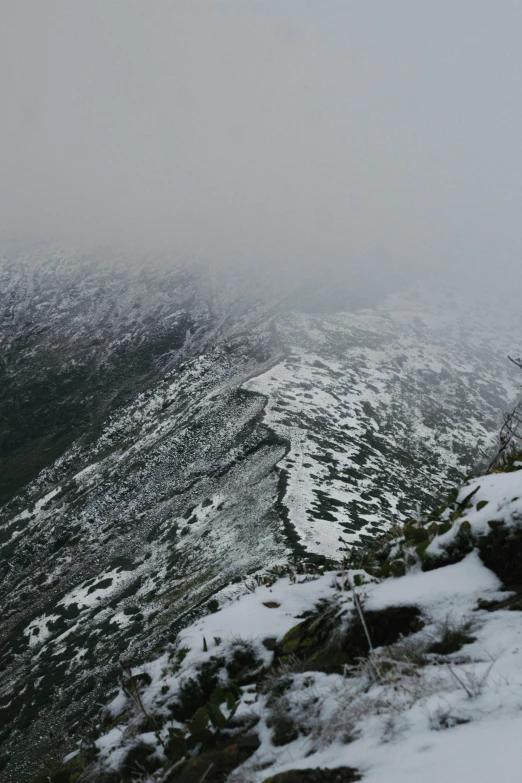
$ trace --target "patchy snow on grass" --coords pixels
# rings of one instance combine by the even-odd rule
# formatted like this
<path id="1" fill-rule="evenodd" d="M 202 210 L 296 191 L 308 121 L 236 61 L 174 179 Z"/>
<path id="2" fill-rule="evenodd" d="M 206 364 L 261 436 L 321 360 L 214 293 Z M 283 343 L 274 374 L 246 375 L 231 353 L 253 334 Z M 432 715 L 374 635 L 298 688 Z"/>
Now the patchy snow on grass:
<path id="1" fill-rule="evenodd" d="M 301 730 L 300 738 L 282 747 L 275 747 L 266 724 L 267 703 L 261 699 L 257 710 L 263 724 L 261 749 L 237 772 L 237 780 L 260 783 L 270 776 L 289 769 L 355 767 L 362 773 L 365 783 L 408 783 L 449 781 L 457 783 L 489 783 L 494 779 L 519 781 L 522 753 L 519 738 L 522 727 L 522 628 L 518 614 L 506 611 L 491 613 L 473 611 L 478 598 L 497 596 L 499 581 L 473 553 L 457 564 L 426 573 L 419 572 L 365 587 L 365 610 L 383 609 L 397 604 L 421 606 L 427 626 L 410 640 L 421 647 L 430 634 L 436 635 L 436 622 L 473 623 L 473 641 L 464 645 L 461 651 L 427 662 L 421 667 L 412 666 L 368 678 L 368 669 L 363 667 L 355 676 L 343 677 L 310 672 L 295 675 L 287 699 L 293 706 L 289 716 Z M 383 648 L 374 652 L 377 667 L 386 665 L 388 652 Z"/>
<path id="2" fill-rule="evenodd" d="M 87 585 L 81 585 L 67 594 L 59 603 L 65 606 L 75 603 L 81 608 L 95 606 L 102 596 L 105 597 L 127 582 L 130 578 L 128 573 L 117 569 L 113 569 L 99 575 Z"/>
<path id="3" fill-rule="evenodd" d="M 498 577 L 484 566 L 476 549 L 455 563 L 424 572 L 416 565 L 402 577 L 368 581 L 357 589 L 364 612 L 385 612 L 393 607 L 414 606 L 420 610 L 424 626 L 393 645 L 376 649 L 343 676 L 286 665 L 281 675 L 291 679 L 276 709 L 269 689 L 243 695 L 237 714 L 253 713 L 259 718 L 256 728 L 261 744 L 258 750 L 229 777 L 230 783 L 261 783 L 268 777 L 290 769 L 356 767 L 368 783 L 415 783 L 420 780 L 486 783 L 499 776 L 504 781 L 519 781 L 522 753 L 518 739 L 522 726 L 522 628 L 519 613 L 501 609 L 485 611 L 482 602 L 502 601 L 507 596 Z M 352 590 L 355 572 L 328 573 L 315 578 L 280 578 L 270 586 L 261 585 L 225 604 L 214 614 L 202 618 L 180 634 L 177 647 L 185 652 L 180 668 L 170 675 L 167 655 L 146 667 L 153 681 L 142 696 L 148 709 L 155 710 L 160 693 L 172 693 L 212 654 L 228 655 L 239 641 L 249 642 L 268 667 L 273 658 L 262 642 L 268 638 L 281 641 L 287 631 L 323 601 L 336 609 L 340 624 L 354 621 Z M 477 530 L 490 530 L 480 522 L 485 502 L 505 519 L 517 519 L 514 499 L 522 475 L 518 472 L 483 477 L 463 488 L 457 500 L 461 503 L 477 485 L 482 489 L 474 495 Z M 274 708 L 296 729 L 286 743 L 274 742 Z M 460 642 L 444 651 L 434 652 L 447 634 L 458 636 Z"/>
<path id="4" fill-rule="evenodd" d="M 286 578 L 277 581 L 272 587 L 262 586 L 256 588 L 254 592 L 241 596 L 225 605 L 217 612 L 207 616 L 180 633 L 178 645 L 190 650 L 184 661 L 184 669 L 209 656 L 203 652 L 203 637 L 212 646 L 214 637 L 224 640 L 243 639 L 253 643 L 268 663 L 272 656 L 262 645 L 263 638 L 271 637 L 280 640 L 288 630 L 299 622 L 298 618 L 304 611 L 308 610 L 321 600 L 331 598 L 333 574 L 296 582 Z"/>
<path id="5" fill-rule="evenodd" d="M 59 619 L 59 615 L 43 615 L 34 619 L 24 630 L 24 634 L 29 637 L 29 645 L 32 647 L 44 642 L 51 632 L 47 624 L 53 622 Z"/>
<path id="6" fill-rule="evenodd" d="M 499 314 L 492 322 L 500 325 L 495 347 L 470 305 L 452 292 L 420 289 L 392 296 L 373 312 L 289 313 L 277 319 L 277 332 L 288 353 L 280 362 L 244 383 L 244 388 L 266 395 L 264 418 L 268 425 L 290 442 L 290 450 L 279 466 L 285 471 L 285 503 L 290 521 L 308 551 L 338 559 L 343 548 L 339 536 L 351 544 L 369 539 L 390 522 L 392 515 L 404 518 L 413 513 L 415 496 L 424 505 L 433 505 L 432 489 L 464 478 L 467 465 L 475 464 L 478 450 L 489 451 L 496 436 L 498 414 L 490 405 L 495 395 L 504 394 L 506 408 L 518 392 L 505 356 L 513 333 Z M 413 457 L 409 469 L 397 468 L 397 455 Z M 493 354 L 487 366 L 484 361 L 484 346 Z M 469 348 L 463 358 L 463 344 Z"/>

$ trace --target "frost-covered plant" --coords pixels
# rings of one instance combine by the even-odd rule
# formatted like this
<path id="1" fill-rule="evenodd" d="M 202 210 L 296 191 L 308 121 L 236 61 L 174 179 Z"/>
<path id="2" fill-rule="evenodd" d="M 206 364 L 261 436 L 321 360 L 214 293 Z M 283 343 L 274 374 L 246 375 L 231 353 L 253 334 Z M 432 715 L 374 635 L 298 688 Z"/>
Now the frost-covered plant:
<path id="1" fill-rule="evenodd" d="M 474 699 L 481 695 L 488 682 L 492 670 L 497 660 L 493 658 L 485 670 L 481 672 L 476 665 L 466 668 L 460 667 L 458 673 L 455 668 L 448 664 L 447 667 L 452 676 L 458 684 L 465 692 L 470 699 Z"/>
<path id="2" fill-rule="evenodd" d="M 430 729 L 436 731 L 449 729 L 455 726 L 465 724 L 470 722 L 469 718 L 455 713 L 455 711 L 445 699 L 443 702 L 439 704 L 433 712 L 429 713 L 429 723 Z"/>
<path id="3" fill-rule="evenodd" d="M 439 622 L 436 627 L 436 630 L 433 636 L 433 640 L 426 650 L 429 653 L 440 655 L 450 655 L 460 650 L 464 645 L 469 644 L 475 641 L 475 637 L 471 635 L 473 628 L 473 624 L 471 620 L 457 621 L 451 616 L 447 616 L 444 621 Z"/>

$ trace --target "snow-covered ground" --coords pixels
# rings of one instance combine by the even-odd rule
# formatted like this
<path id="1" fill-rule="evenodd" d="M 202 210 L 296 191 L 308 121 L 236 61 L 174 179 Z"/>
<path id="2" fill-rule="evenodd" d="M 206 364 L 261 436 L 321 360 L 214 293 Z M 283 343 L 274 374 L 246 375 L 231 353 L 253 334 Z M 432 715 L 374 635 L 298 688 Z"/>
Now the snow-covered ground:
<path id="1" fill-rule="evenodd" d="M 501 524 L 514 542 L 522 536 L 522 471 L 516 461 L 509 472 L 480 477 L 462 488 L 454 503 L 466 503 L 448 532 L 434 536 L 430 548 L 440 554 L 458 537 L 464 519 L 478 545 L 453 562 L 424 572 L 419 558 L 402 577 L 379 579 L 360 570 L 342 570 L 320 574 L 295 573 L 277 578 L 252 580 L 241 594 L 222 593 L 219 610 L 202 618 L 181 632 L 174 648 L 137 671 L 150 677 L 140 696 L 145 710 L 158 718 L 158 732 L 140 732 L 128 712 L 130 700 L 122 690 L 107 710 L 116 725 L 96 740 L 101 767 L 117 769 L 128 750 L 140 742 L 154 747 L 163 770 L 146 778 L 158 781 L 169 764 L 158 738 L 167 739 L 172 728 L 183 731 L 182 724 L 172 719 L 170 704 L 175 703 L 187 682 L 220 656 L 226 664 L 242 644 L 253 651 L 256 664 L 268 672 L 262 687 L 243 686 L 235 718 L 252 723 L 260 741 L 257 751 L 227 778 L 232 783 L 259 783 L 285 770 L 348 767 L 357 769 L 366 783 L 441 783 L 490 783 L 495 779 L 518 783 L 522 764 L 522 626 L 519 607 L 505 605 L 517 586 L 507 590 L 498 575 L 484 565 L 479 554 L 484 539 Z M 423 622 L 392 643 L 373 648 L 339 672 L 329 673 L 300 656 L 307 643 L 293 656 L 288 654 L 290 641 L 304 617 L 334 616 L 338 634 L 326 642 L 326 650 L 360 621 L 357 603 L 361 604 L 363 617 L 381 617 L 400 607 L 416 607 Z M 292 737 L 275 743 L 274 724 L 283 717 L 294 728 Z M 224 663 L 218 679 L 224 689 L 230 683 Z M 477 485 L 480 489 L 468 504 L 469 494 Z M 284 657 L 274 661 L 273 647 Z M 450 518 L 451 506 L 440 518 Z M 483 521 L 489 515 L 495 526 Z"/>
<path id="2" fill-rule="evenodd" d="M 281 466 L 287 477 L 285 499 L 290 520 L 308 550 L 337 559 L 344 546 L 338 536 L 350 543 L 371 538 L 394 518 L 411 514 L 417 500 L 423 507 L 433 504 L 433 495 L 444 487 L 460 481 L 489 450 L 497 435 L 498 405 L 506 409 L 518 392 L 518 379 L 506 356 L 518 350 L 516 329 L 502 302 L 489 301 L 478 303 L 438 286 L 420 286 L 404 293 L 390 295 L 385 302 L 373 310 L 327 314 L 289 313 L 276 319 L 279 336 L 288 353 L 281 361 L 243 386 L 266 396 L 265 421 L 292 444 Z"/>
<path id="3" fill-rule="evenodd" d="M 195 265 L 150 266 L 143 258 L 132 264 L 103 255 L 83 260 L 59 251 L 0 261 L 3 372 L 0 397 L 13 434 L 16 459 L 9 461 L 24 489 L 0 510 L 0 565 L 3 632 L 0 641 L 0 719 L 11 731 L 1 750 L 12 758 L 2 774 L 9 783 L 32 778 L 56 751 L 48 736 L 49 726 L 66 749 L 85 721 L 92 720 L 117 680 L 119 655 L 130 649 L 142 661 L 166 646 L 184 626 L 204 612 L 209 599 L 227 583 L 230 598 L 247 574 L 285 562 L 294 554 L 314 553 L 342 557 L 346 540 L 368 543 L 395 518 L 404 520 L 420 502 L 421 511 L 432 507 L 436 493 L 467 476 L 497 434 L 500 415 L 516 392 L 518 379 L 505 354 L 515 352 L 518 310 L 465 302 L 436 289 L 393 296 L 380 306 L 351 312 L 291 311 L 280 290 L 273 296 L 232 275 L 213 277 Z M 62 421 L 64 441 L 55 436 Z"/>

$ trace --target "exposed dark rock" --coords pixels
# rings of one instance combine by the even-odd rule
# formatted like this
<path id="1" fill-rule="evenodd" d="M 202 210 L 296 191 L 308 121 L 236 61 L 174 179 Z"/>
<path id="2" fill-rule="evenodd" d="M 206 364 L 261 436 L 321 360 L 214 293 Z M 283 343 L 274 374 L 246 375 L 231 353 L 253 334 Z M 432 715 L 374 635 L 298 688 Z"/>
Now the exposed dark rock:
<path id="1" fill-rule="evenodd" d="M 522 585 L 522 526 L 515 527 L 504 525 L 494 526 L 488 535 L 478 539 L 478 546 L 481 558 L 485 565 L 493 571 L 507 587 Z"/>
<path id="2" fill-rule="evenodd" d="M 313 769 L 293 770 L 287 771 L 265 779 L 264 783 L 354 783 L 361 780 L 361 775 L 356 769 L 348 767 L 340 767 L 333 769 Z"/>

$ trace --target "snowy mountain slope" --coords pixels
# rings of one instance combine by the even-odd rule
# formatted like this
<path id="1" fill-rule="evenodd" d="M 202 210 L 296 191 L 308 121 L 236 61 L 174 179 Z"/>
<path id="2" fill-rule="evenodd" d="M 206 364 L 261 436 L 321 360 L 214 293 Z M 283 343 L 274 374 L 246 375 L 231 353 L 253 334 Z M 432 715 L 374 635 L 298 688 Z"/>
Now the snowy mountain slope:
<path id="1" fill-rule="evenodd" d="M 221 594 L 218 611 L 203 618 L 181 632 L 176 643 L 161 658 L 128 672 L 124 687 L 106 709 L 93 738 L 72 756 L 70 764 L 87 768 L 86 780 L 110 781 L 131 779 L 141 767 L 142 779 L 187 782 L 200 778 L 244 783 L 360 780 L 370 783 L 449 780 L 487 783 L 495 777 L 514 783 L 519 779 L 522 756 L 518 739 L 522 724 L 522 630 L 520 624 L 522 504 L 512 493 L 522 494 L 521 461 L 511 461 L 505 473 L 481 477 L 465 485 L 446 508 L 382 541 L 380 561 L 392 563 L 404 558 L 410 563 L 404 576 L 383 578 L 373 571 L 346 569 L 322 573 L 303 570 L 252 582 L 249 591 L 237 596 Z M 421 535 L 440 556 L 436 563 L 414 550 L 413 541 Z M 504 567 L 509 560 L 515 568 L 506 584 Z M 450 554 L 450 543 L 460 539 L 460 548 Z M 94 759 L 89 766 L 85 755 L 90 749 Z M 499 550 L 506 556 L 497 570 Z"/>
<path id="2" fill-rule="evenodd" d="M 193 275 L 182 269 L 177 270 L 175 287 L 161 287 L 154 272 L 129 274 L 124 261 L 113 261 L 106 270 L 100 260 L 76 257 L 57 251 L 39 255 L 9 255 L 4 257 L 0 270 L 0 285 L 2 292 L 2 328 L 0 332 L 2 394 L 0 400 L 2 419 L 2 493 L 7 500 L 13 489 L 22 486 L 87 431 L 92 438 L 108 413 L 143 389 L 178 356 L 194 323 L 207 330 L 212 317 L 204 301 L 194 302 L 197 288 Z"/>
<path id="3" fill-rule="evenodd" d="M 347 537 L 347 526 L 368 538 L 389 522 L 390 507 L 404 515 L 421 497 L 423 509 L 452 477 L 470 472 L 479 454 L 465 426 L 487 447 L 497 430 L 497 419 L 515 390 L 505 356 L 517 334 L 513 317 L 508 327 L 491 328 L 491 345 L 484 344 L 484 330 L 458 334 L 418 324 L 419 298 L 392 300 L 372 312 L 335 313 L 289 312 L 284 299 L 233 274 L 217 276 L 190 264 L 160 266 L 97 256 L 83 264 L 55 252 L 3 265 L 2 312 L 13 314 L 2 336 L 6 349 L 0 398 L 5 413 L 11 399 L 22 401 L 13 418 L 4 416 L 4 432 L 11 438 L 27 416 L 30 425 L 12 445 L 5 439 L 4 465 L 10 470 L 8 490 L 33 477 L 2 509 L 0 533 L 0 599 L 5 612 L 0 644 L 0 715 L 5 781 L 29 780 L 52 757 L 71 746 L 115 686 L 121 653 L 131 653 L 138 662 L 151 656 L 203 611 L 214 593 L 251 572 L 285 561 L 293 553 L 307 550 L 339 556 L 338 532 Z M 439 323 L 450 303 L 434 296 L 419 308 Z M 307 477 L 306 515 L 297 515 L 297 464 Z M 423 479 L 431 459 L 434 479 L 426 491 Z M 414 439 L 404 435 L 420 420 Z M 380 440 L 375 410 L 384 424 Z M 432 356 L 445 367 L 434 373 Z M 355 499 L 359 521 L 352 517 Z"/>
<path id="4" fill-rule="evenodd" d="M 160 380 L 149 379 L 147 390 L 105 419 L 101 435 L 79 428 L 82 437 L 3 509 L 0 546 L 1 594 L 4 611 L 0 648 L 1 666 L 6 675 L 2 685 L 2 734 L 17 762 L 14 779 L 30 776 L 51 744 L 45 726 L 50 724 L 57 742 L 67 742 L 67 731 L 75 733 L 110 686 L 120 652 L 130 646 L 142 656 L 175 634 L 178 621 L 221 585 L 244 572 L 286 556 L 289 550 L 276 512 L 279 478 L 274 468 L 287 446 L 259 420 L 265 400 L 239 388 L 244 380 L 279 356 L 280 350 L 271 331 L 266 304 L 244 299 L 220 311 L 228 291 L 214 295 L 212 314 L 197 322 L 170 372 L 164 365 Z M 204 314 L 209 297 L 207 285 L 191 285 L 188 295 L 182 279 L 172 292 L 197 316 L 197 299 Z M 45 378 L 44 347 L 22 376 L 9 367 L 21 389 L 36 366 Z M 83 310 L 80 319 L 65 322 L 73 340 L 87 314 Z M 79 355 L 64 335 L 64 360 Z M 77 400 L 82 403 L 93 387 L 81 385 Z M 14 702 L 5 695 L 5 688 L 19 694 Z M 100 358 L 97 371 L 103 380 L 105 364 Z M 146 347 L 146 328 L 137 343 Z M 68 301 L 67 289 L 55 293 Z"/>
<path id="5" fill-rule="evenodd" d="M 419 288 L 404 294 L 395 294 L 374 310 L 351 313 L 319 314 L 289 313 L 277 319 L 278 335 L 289 353 L 282 362 L 248 382 L 244 387 L 267 395 L 265 420 L 273 430 L 291 442 L 291 449 L 282 464 L 287 484 L 285 499 L 290 521 L 308 550 L 337 559 L 343 546 L 338 536 L 349 542 L 370 538 L 394 517 L 412 513 L 416 502 L 429 507 L 445 485 L 462 479 L 489 449 L 496 434 L 498 413 L 517 393 L 516 379 L 507 363 L 507 354 L 516 351 L 517 323 L 506 323 L 503 307 L 483 304 L 478 308 L 450 291 Z"/>
<path id="6" fill-rule="evenodd" d="M 222 273 L 216 285 L 214 272 L 196 263 L 175 262 L 167 258 L 149 258 L 111 250 L 83 254 L 52 247 L 30 251 L 4 245 L 0 250 L 0 497 L 4 502 L 59 456 L 80 436 L 91 442 L 101 435 L 107 417 L 184 361 L 204 353 L 231 334 L 268 317 L 273 307 L 272 300 L 252 295 L 237 275 Z"/>

